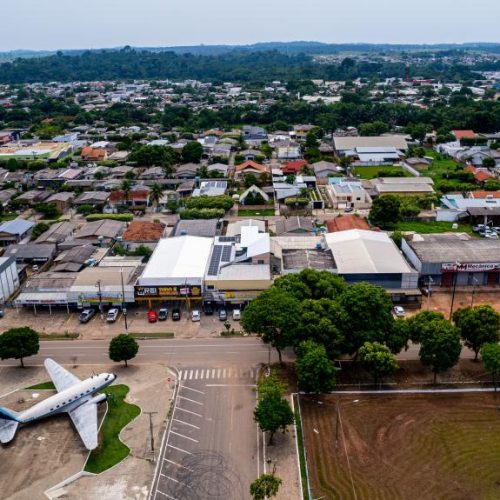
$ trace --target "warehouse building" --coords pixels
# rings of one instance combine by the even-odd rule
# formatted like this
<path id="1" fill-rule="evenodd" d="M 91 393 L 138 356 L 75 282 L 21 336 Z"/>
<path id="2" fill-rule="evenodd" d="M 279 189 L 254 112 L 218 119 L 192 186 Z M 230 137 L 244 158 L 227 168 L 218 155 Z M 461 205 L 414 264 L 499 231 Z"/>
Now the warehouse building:
<path id="1" fill-rule="evenodd" d="M 12 257 L 0 257 L 0 303 L 2 304 L 16 291 L 20 284 L 20 282 L 15 259 Z"/>
<path id="2" fill-rule="evenodd" d="M 500 284 L 500 243 L 496 240 L 480 239 L 472 238 L 465 234 L 446 233 L 446 234 L 415 235 L 412 241 L 402 241 L 402 250 L 407 259 L 419 272 L 421 276 L 421 285 L 426 285 L 430 282 L 437 286 L 449 287 L 456 284 L 460 286 L 487 285 L 491 286 Z"/>

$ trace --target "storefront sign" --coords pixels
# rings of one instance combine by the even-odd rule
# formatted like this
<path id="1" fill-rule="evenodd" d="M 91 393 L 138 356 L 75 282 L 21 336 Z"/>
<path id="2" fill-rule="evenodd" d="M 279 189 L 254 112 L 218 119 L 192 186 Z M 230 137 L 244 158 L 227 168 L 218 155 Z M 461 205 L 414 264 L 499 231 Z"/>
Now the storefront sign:
<path id="1" fill-rule="evenodd" d="M 448 264 L 442 264 L 441 268 L 441 272 L 483 272 L 500 271 L 500 263 L 450 263 Z"/>
<path id="2" fill-rule="evenodd" d="M 194 297 L 201 297 L 201 288 L 197 286 L 181 285 L 183 286 L 166 286 L 158 287 L 136 286 L 135 289 L 135 298 L 171 298 Z"/>

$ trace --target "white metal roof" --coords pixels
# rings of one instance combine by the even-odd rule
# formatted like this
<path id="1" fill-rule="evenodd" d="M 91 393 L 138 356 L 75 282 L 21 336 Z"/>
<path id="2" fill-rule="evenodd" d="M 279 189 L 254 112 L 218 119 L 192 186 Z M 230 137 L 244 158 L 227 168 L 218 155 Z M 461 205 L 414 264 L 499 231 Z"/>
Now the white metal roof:
<path id="1" fill-rule="evenodd" d="M 140 279 L 140 284 L 152 284 L 152 280 L 158 279 L 197 278 L 203 278 L 213 242 L 212 238 L 185 235 L 169 238 L 161 239 L 155 249 Z"/>
<path id="2" fill-rule="evenodd" d="M 405 260 L 387 233 L 355 229 L 325 234 L 325 239 L 332 252 L 339 274 L 376 274 L 383 273 L 394 274 L 414 272 Z"/>

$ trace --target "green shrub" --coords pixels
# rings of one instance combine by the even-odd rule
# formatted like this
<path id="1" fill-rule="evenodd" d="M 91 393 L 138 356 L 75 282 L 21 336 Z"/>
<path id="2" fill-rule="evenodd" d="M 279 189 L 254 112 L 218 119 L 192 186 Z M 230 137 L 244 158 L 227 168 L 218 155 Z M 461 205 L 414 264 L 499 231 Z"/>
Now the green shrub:
<path id="1" fill-rule="evenodd" d="M 206 208 L 198 209 L 194 208 L 192 209 L 186 209 L 180 212 L 180 219 L 217 219 L 223 217 L 226 211 L 222 209 L 216 209 Z"/>
<path id="2" fill-rule="evenodd" d="M 234 204 L 234 201 L 231 196 L 226 195 L 216 196 L 205 196 L 193 197 L 186 200 L 185 205 L 188 209 L 221 209 L 225 212 L 232 208 Z"/>
<path id="3" fill-rule="evenodd" d="M 86 216 L 86 220 L 89 222 L 98 220 L 102 220 L 107 219 L 121 221 L 125 222 L 129 222 L 133 220 L 133 215 L 131 214 L 91 214 Z"/>

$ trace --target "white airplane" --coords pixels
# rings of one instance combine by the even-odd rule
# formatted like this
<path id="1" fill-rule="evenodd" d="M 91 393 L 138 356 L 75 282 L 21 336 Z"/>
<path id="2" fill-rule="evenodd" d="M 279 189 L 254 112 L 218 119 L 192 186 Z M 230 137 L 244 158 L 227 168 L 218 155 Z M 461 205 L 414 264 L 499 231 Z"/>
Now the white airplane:
<path id="1" fill-rule="evenodd" d="M 97 447 L 98 439 L 97 404 L 107 399 L 105 394 L 93 395 L 97 392 L 111 384 L 116 378 L 116 374 L 106 373 L 99 374 L 82 381 L 51 359 L 46 359 L 44 363 L 58 393 L 19 413 L 6 408 L 0 407 L 0 441 L 4 444 L 10 442 L 14 437 L 19 425 L 36 421 L 63 412 L 68 413 L 86 448 L 91 451 Z"/>

